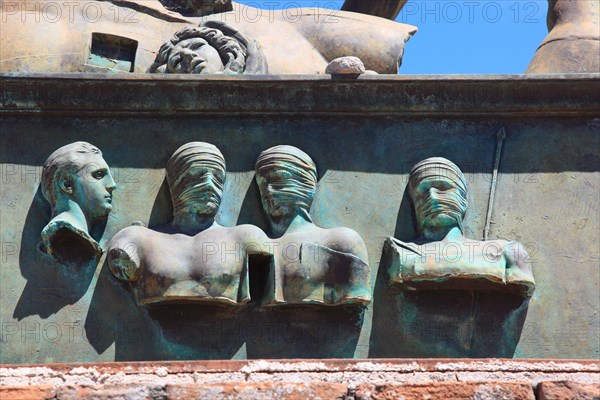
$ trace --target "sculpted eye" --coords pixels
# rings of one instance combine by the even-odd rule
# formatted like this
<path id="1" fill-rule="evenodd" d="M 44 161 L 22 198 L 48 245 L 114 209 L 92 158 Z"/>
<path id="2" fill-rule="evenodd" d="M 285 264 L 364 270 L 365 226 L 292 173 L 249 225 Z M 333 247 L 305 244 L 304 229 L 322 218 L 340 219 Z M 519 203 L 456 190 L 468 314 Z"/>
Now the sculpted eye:
<path id="1" fill-rule="evenodd" d="M 180 67 L 181 58 L 181 54 L 180 53 L 176 53 L 171 55 L 167 62 L 168 70 L 171 71 L 175 71 L 179 69 Z"/>
<path id="2" fill-rule="evenodd" d="M 100 179 L 101 179 L 105 176 L 107 171 L 105 170 L 97 170 L 92 173 L 92 177 L 99 180 Z"/>
<path id="3" fill-rule="evenodd" d="M 192 50 L 196 50 L 205 45 L 207 43 L 201 42 L 203 41 L 199 41 L 194 43 L 190 46 L 191 51 Z"/>
<path id="4" fill-rule="evenodd" d="M 452 187 L 448 182 L 442 181 L 435 186 L 437 190 L 445 191 L 451 189 Z"/>

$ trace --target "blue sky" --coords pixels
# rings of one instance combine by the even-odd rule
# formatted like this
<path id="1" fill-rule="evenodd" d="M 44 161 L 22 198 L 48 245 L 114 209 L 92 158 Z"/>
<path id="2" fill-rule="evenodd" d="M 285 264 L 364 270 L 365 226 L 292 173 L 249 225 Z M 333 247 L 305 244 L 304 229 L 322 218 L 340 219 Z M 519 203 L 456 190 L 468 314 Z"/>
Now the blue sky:
<path id="1" fill-rule="evenodd" d="M 516 74 L 524 72 L 542 40 L 547 34 L 546 17 L 548 5 L 547 0 L 498 0 L 494 1 L 482 0 L 409 0 L 396 21 L 416 25 L 420 31 L 407 44 L 401 69 L 401 74 Z M 344 1 L 303 0 L 289 1 L 285 0 L 263 1 L 238 0 L 238 2 L 256 7 L 276 9 L 300 7 L 320 7 L 339 10 Z"/>

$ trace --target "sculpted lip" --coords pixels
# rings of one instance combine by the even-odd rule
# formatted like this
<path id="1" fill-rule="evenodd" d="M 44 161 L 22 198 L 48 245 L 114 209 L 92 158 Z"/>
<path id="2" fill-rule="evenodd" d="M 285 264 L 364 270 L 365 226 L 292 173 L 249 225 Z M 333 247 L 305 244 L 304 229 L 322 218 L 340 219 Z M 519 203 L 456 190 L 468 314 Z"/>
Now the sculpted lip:
<path id="1" fill-rule="evenodd" d="M 204 69 L 206 63 L 204 59 L 200 58 L 196 58 L 191 62 L 190 67 L 191 70 L 197 73 Z"/>

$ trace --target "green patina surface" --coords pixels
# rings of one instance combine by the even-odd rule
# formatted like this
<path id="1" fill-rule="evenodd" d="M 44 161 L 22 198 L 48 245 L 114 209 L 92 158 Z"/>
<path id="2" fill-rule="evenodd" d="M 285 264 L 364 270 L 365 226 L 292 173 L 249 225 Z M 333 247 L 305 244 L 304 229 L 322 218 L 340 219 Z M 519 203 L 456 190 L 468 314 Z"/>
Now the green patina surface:
<path id="1" fill-rule="evenodd" d="M 269 358 L 462 357 L 594 358 L 599 356 L 599 220 L 600 148 L 598 76 L 516 77 L 379 77 L 335 82 L 322 77 L 271 78 L 255 82 L 245 79 L 190 79 L 29 76 L 22 77 L 1 76 L 3 90 L 0 107 L 2 183 L 0 218 L 2 251 L 0 274 L 1 344 L 0 363 L 90 362 L 120 360 Z M 172 207 L 163 169 L 175 149 L 192 140 L 215 144 L 227 159 L 227 178 L 217 219 L 224 227 L 248 223 L 268 230 L 254 176 L 255 160 L 264 149 L 285 143 L 306 151 L 319 167 L 318 186 L 310 215 L 322 227 L 349 227 L 364 239 L 368 253 L 374 299 L 364 311 L 349 307 L 316 307 L 266 308 L 253 301 L 241 308 L 218 306 L 139 307 L 127 287 L 112 276 L 103 257 L 99 265 L 74 271 L 60 266 L 39 252 L 40 232 L 50 220 L 50 209 L 39 188 L 41 167 L 53 149 L 82 139 L 100 147 L 117 185 L 101 245 L 133 221 L 142 221 L 152 227 L 170 222 Z M 388 271 L 379 267 L 385 238 L 392 236 L 406 242 L 418 236 L 414 213 L 406 188 L 412 165 L 434 155 L 452 160 L 465 174 L 469 190 L 469 207 L 464 222 L 465 236 L 482 240 L 498 131 L 502 126 L 507 134 L 500 164 L 490 239 L 518 240 L 530 254 L 537 288 L 528 302 L 519 296 L 490 292 L 460 291 L 412 292 L 390 287 Z M 250 271 L 250 293 L 259 298 L 266 278 L 262 270 Z"/>

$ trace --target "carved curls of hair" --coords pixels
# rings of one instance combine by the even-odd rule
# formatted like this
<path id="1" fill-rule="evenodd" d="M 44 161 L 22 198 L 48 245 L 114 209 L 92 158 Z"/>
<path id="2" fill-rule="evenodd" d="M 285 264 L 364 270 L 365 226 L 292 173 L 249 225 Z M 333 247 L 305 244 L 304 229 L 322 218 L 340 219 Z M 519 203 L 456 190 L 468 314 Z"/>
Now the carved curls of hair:
<path id="1" fill-rule="evenodd" d="M 165 68 L 171 51 L 175 50 L 178 43 L 187 39 L 200 38 L 206 40 L 208 44 L 216 49 L 220 56 L 224 66 L 224 74 L 241 74 L 245 71 L 247 51 L 246 47 L 233 37 L 227 36 L 220 29 L 205 27 L 185 27 L 177 32 L 169 41 L 162 45 L 154 62 L 148 72 L 152 73 L 161 72 L 160 68 L 164 66 Z"/>

